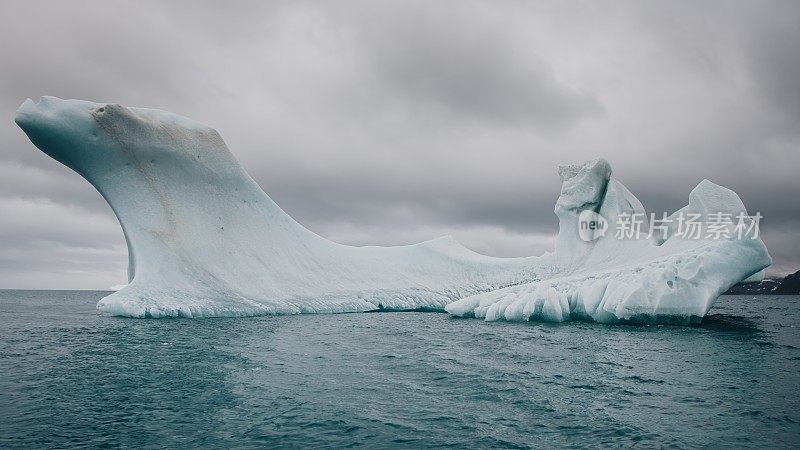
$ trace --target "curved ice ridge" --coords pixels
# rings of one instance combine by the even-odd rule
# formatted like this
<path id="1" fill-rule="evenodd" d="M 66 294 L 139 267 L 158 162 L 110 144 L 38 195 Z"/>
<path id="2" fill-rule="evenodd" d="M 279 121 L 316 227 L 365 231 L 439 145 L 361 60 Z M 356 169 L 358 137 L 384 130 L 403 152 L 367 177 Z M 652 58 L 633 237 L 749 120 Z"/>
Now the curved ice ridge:
<path id="1" fill-rule="evenodd" d="M 587 243 L 578 237 L 578 216 L 587 209 L 607 217 L 613 231 L 615 217 L 622 212 L 645 212 L 640 202 L 614 177 L 604 159 L 558 169 L 564 185 L 555 208 L 560 227 L 555 252 L 527 258 L 494 258 L 474 253 L 449 237 L 398 247 L 352 247 L 331 242 L 302 227 L 273 202 L 244 171 L 215 130 L 165 111 L 45 97 L 37 103 L 28 100 L 17 110 L 16 121 L 38 148 L 87 179 L 109 203 L 123 228 L 129 255 L 128 285 L 98 302 L 99 310 L 110 314 L 135 317 L 189 316 L 193 317 L 356 312 L 376 310 L 446 310 L 452 314 L 496 320 L 549 320 L 589 319 L 601 322 L 637 321 L 690 323 L 702 319 L 717 297 L 735 283 L 758 274 L 772 262 L 761 240 L 692 240 L 680 238 L 671 230 L 657 240 L 618 240 L 608 235 Z M 705 179 L 691 192 L 685 212 L 745 212 L 738 195 Z"/>

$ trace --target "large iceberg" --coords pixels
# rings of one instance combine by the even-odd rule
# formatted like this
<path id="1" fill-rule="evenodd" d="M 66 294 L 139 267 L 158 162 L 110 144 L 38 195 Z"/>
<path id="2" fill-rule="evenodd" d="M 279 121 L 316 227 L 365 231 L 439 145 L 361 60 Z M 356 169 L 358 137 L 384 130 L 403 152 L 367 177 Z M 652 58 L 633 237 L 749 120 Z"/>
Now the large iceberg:
<path id="1" fill-rule="evenodd" d="M 476 254 L 449 237 L 398 247 L 355 247 L 338 244 L 318 236 L 291 218 L 260 189 L 241 167 L 215 130 L 180 116 L 163 111 L 44 97 L 38 103 L 28 100 L 17 110 L 16 121 L 37 147 L 88 180 L 110 204 L 123 229 L 129 253 L 128 285 L 98 302 L 99 310 L 110 314 L 137 317 L 189 316 L 193 317 L 352 312 L 379 310 L 432 310 L 487 319 L 560 321 L 581 318 L 604 322 L 633 320 L 687 323 L 700 320 L 720 294 L 739 281 L 756 276 L 772 262 L 760 238 L 688 239 L 669 226 L 651 239 L 616 239 L 612 231 L 624 215 L 645 212 L 640 202 L 614 177 L 608 163 L 601 159 L 559 169 L 564 184 L 555 209 L 560 225 L 555 252 L 536 257 L 497 258 Z M 743 213 L 745 207 L 735 193 L 705 180 L 690 193 L 689 204 L 677 213 Z M 607 232 L 586 239 L 580 227 L 587 212 L 606 219 Z"/>

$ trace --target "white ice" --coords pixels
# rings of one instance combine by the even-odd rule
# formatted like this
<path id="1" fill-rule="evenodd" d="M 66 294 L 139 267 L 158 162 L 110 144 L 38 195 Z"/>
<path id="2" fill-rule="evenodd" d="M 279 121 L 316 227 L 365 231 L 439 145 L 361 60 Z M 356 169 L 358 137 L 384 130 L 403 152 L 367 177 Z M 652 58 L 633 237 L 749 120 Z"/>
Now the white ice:
<path id="1" fill-rule="evenodd" d="M 761 240 L 689 240 L 668 234 L 659 240 L 616 240 L 612 232 L 588 244 L 577 236 L 579 212 L 590 209 L 610 219 L 609 230 L 614 230 L 614 217 L 621 212 L 645 212 L 640 202 L 612 175 L 610 165 L 603 159 L 559 169 L 564 184 L 555 209 L 560 224 L 555 253 L 525 258 L 494 258 L 475 253 L 449 237 L 401 247 L 352 247 L 331 242 L 304 228 L 277 206 L 243 170 L 215 130 L 164 111 L 45 97 L 37 103 L 28 100 L 18 109 L 16 121 L 38 148 L 86 178 L 107 200 L 120 221 L 129 249 L 129 284 L 98 302 L 99 309 L 110 314 L 137 317 L 187 316 L 192 317 L 351 312 L 377 310 L 446 310 L 452 314 L 487 319 L 560 321 L 581 318 L 609 323 L 624 320 L 691 322 L 702 319 L 718 295 L 739 281 L 756 275 L 772 262 Z M 704 213 L 745 211 L 734 192 L 704 180 L 692 192 L 686 210 Z"/>

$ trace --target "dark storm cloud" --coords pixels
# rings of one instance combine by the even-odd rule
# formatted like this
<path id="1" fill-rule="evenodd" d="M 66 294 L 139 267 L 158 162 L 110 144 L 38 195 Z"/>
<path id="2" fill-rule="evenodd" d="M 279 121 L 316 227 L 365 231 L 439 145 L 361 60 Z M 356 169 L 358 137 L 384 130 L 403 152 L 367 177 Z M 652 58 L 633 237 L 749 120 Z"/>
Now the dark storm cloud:
<path id="1" fill-rule="evenodd" d="M 353 21 L 372 72 L 401 98 L 422 108 L 441 108 L 450 114 L 472 116 L 476 122 L 491 120 L 492 125 L 520 125 L 540 130 L 567 127 L 583 116 L 600 113 L 601 108 L 596 99 L 585 93 L 577 92 L 556 81 L 555 76 L 529 45 L 515 41 L 506 28 L 502 17 L 487 19 L 475 5 L 452 9 L 450 4 L 410 3 L 391 5 L 388 12 L 386 4 L 364 3 Z"/>
<path id="2" fill-rule="evenodd" d="M 0 3 L 0 60 L 4 71 L 0 87 L 0 132 L 0 287 L 104 287 L 124 281 L 126 258 L 123 237 L 107 205 L 83 179 L 35 150 L 12 121 L 13 111 L 27 97 L 52 95 L 167 109 L 216 127 L 254 178 L 288 212 L 320 234 L 350 244 L 404 244 L 451 233 L 474 250 L 499 255 L 536 254 L 551 248 L 557 225 L 552 209 L 560 187 L 554 166 L 602 156 L 610 160 L 615 173 L 652 211 L 672 211 L 686 204 L 689 191 L 705 177 L 736 190 L 750 210 L 764 214 L 764 239 L 775 259 L 774 274 L 800 267 L 799 228 L 800 101 L 800 9 L 795 2 L 611 2 L 233 2 L 9 2 Z"/>

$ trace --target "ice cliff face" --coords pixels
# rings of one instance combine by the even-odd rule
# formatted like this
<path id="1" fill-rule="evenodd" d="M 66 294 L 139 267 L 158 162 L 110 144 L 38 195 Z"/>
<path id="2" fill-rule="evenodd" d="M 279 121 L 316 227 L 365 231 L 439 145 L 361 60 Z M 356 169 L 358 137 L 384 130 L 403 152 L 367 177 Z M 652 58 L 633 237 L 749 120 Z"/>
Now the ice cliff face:
<path id="1" fill-rule="evenodd" d="M 702 317 L 720 293 L 771 264 L 761 240 L 686 240 L 667 233 L 663 241 L 617 240 L 608 235 L 587 243 L 578 237 L 578 217 L 588 209 L 609 219 L 610 235 L 619 212 L 644 212 L 641 204 L 612 174 L 606 160 L 560 168 L 563 187 L 555 209 L 561 223 L 555 254 L 524 258 L 493 258 L 474 253 L 448 237 L 402 247 L 352 247 L 331 242 L 304 228 L 277 206 L 242 169 L 215 130 L 179 116 L 161 111 L 46 97 L 39 102 L 26 101 L 17 112 L 16 121 L 35 145 L 88 180 L 106 198 L 120 221 L 129 250 L 129 285 L 101 300 L 97 308 L 110 314 L 138 317 L 186 316 L 190 317 L 428 309 L 447 310 L 453 314 L 507 320 L 587 318 L 603 322 L 633 320 L 690 322 Z M 687 211 L 745 210 L 732 191 L 704 181 L 691 193 Z"/>

